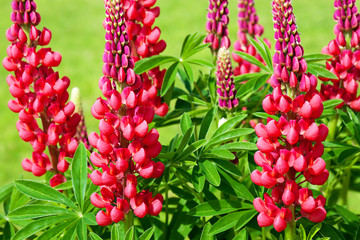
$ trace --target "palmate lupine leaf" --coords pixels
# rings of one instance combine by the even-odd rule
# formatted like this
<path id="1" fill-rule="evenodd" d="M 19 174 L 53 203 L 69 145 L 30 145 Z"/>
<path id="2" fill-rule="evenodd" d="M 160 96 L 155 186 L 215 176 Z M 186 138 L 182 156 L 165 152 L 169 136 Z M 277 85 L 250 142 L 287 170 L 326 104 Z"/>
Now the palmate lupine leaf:
<path id="1" fill-rule="evenodd" d="M 235 55 L 236 54 L 246 61 L 257 66 L 266 72 L 271 72 L 271 69 L 270 69 L 258 60 L 258 59 L 251 55 L 243 52 L 238 51 L 234 51 Z"/>
<path id="2" fill-rule="evenodd" d="M 10 220 L 19 220 L 30 219 L 38 217 L 42 217 L 47 216 L 60 214 L 78 216 L 72 211 L 67 209 L 49 205 L 32 204 L 34 205 L 27 205 L 16 209 L 10 212 L 7 216 Z"/>
<path id="3" fill-rule="evenodd" d="M 139 240 L 150 240 L 153 234 L 154 234 L 155 229 L 156 228 L 152 227 L 148 229 L 139 237 Z"/>
<path id="4" fill-rule="evenodd" d="M 322 77 L 330 79 L 337 79 L 338 77 L 336 75 L 325 68 L 317 64 L 311 63 L 310 61 L 307 66 L 307 72 L 309 72 L 317 77 Z"/>
<path id="5" fill-rule="evenodd" d="M 302 57 L 306 60 L 307 63 L 312 62 L 322 61 L 331 59 L 333 56 L 325 54 L 306 54 Z"/>
<path id="6" fill-rule="evenodd" d="M 210 222 L 207 222 L 203 228 L 203 230 L 201 234 L 200 240 L 212 240 L 214 239 L 214 235 L 210 234 L 209 233 L 212 226 Z"/>
<path id="7" fill-rule="evenodd" d="M 163 84 L 161 88 L 160 95 L 163 96 L 166 94 L 173 85 L 175 80 L 175 78 L 177 74 L 179 66 L 179 62 L 176 62 L 172 64 L 167 70 L 164 77 Z"/>
<path id="8" fill-rule="evenodd" d="M 255 209 L 251 209 L 251 210 L 240 211 L 242 212 L 242 214 L 238 220 L 235 226 L 235 231 L 239 231 L 242 228 L 255 217 L 258 213 Z"/>
<path id="9" fill-rule="evenodd" d="M 211 125 L 214 121 L 215 117 L 217 113 L 217 106 L 214 107 L 208 111 L 200 125 L 199 139 L 204 139 L 206 136 L 209 130 Z"/>
<path id="10" fill-rule="evenodd" d="M 248 37 L 248 39 L 255 48 L 263 60 L 264 60 L 269 71 L 272 71 L 273 66 L 272 63 L 272 56 L 270 52 L 270 50 L 266 43 L 259 40 L 263 40 L 259 37 L 257 37 L 257 41 L 251 37 Z"/>
<path id="11" fill-rule="evenodd" d="M 240 212 L 236 212 L 230 213 L 222 217 L 216 222 L 213 225 L 209 233 L 214 235 L 225 231 L 235 226 L 237 222 L 237 221 L 243 214 L 243 212 L 241 210 Z"/>
<path id="12" fill-rule="evenodd" d="M 211 138 L 213 138 L 233 128 L 237 125 L 247 117 L 247 114 L 241 114 L 239 115 L 229 119 L 224 123 L 212 134 Z"/>
<path id="13" fill-rule="evenodd" d="M 141 74 L 149 70 L 164 64 L 176 62 L 178 61 L 178 59 L 174 57 L 170 56 L 159 55 L 155 55 L 148 58 L 145 58 L 138 61 L 135 64 L 134 70 L 136 74 Z"/>
<path id="14" fill-rule="evenodd" d="M 205 160 L 204 161 L 200 161 L 198 162 L 200 169 L 205 176 L 208 182 L 215 186 L 219 186 L 221 182 L 221 179 L 217 169 L 215 165 L 211 161 Z"/>
<path id="15" fill-rule="evenodd" d="M 235 155 L 229 151 L 225 149 L 215 149 L 217 150 L 212 150 L 209 152 L 205 153 L 201 155 L 202 158 L 206 158 L 215 159 L 215 158 L 221 160 L 233 160 L 235 159 Z"/>
<path id="16" fill-rule="evenodd" d="M 327 100 L 322 102 L 323 104 L 324 109 L 331 108 L 332 108 L 340 104 L 345 100 L 342 99 L 329 99 L 331 100 Z"/>
<path id="17" fill-rule="evenodd" d="M 181 116 L 180 121 L 180 126 L 181 134 L 184 135 L 188 129 L 192 126 L 192 121 L 189 115 L 186 112 Z"/>

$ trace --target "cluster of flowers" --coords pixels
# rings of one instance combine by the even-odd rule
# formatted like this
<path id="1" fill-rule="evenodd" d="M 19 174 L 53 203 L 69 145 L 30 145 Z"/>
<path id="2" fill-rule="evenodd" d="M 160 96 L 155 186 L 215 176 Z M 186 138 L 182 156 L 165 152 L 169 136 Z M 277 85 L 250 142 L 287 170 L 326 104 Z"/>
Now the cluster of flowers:
<path id="1" fill-rule="evenodd" d="M 275 71 L 271 79 L 271 84 L 274 89 L 273 93 L 268 95 L 263 101 L 263 109 L 269 114 L 281 114 L 279 121 L 269 118 L 266 125 L 259 123 L 255 128 L 256 133 L 259 138 L 257 144 L 259 151 L 256 152 L 254 157 L 256 164 L 262 167 L 262 171 L 254 170 L 251 174 L 252 181 L 257 185 L 272 189 L 271 195 L 265 194 L 265 201 L 258 197 L 254 201 L 254 207 L 260 213 L 257 218 L 259 226 L 263 227 L 272 225 L 279 232 L 285 229 L 289 221 L 294 221 L 297 213 L 313 222 L 321 222 L 326 218 L 325 199 L 322 195 L 314 198 L 310 189 L 301 187 L 303 183 L 308 182 L 314 185 L 321 185 L 325 183 L 329 175 L 324 161 L 321 157 L 324 151 L 323 143 L 328 133 L 328 129 L 324 124 L 318 125 L 314 122 L 322 113 L 323 109 L 322 100 L 316 90 L 317 81 L 316 77 L 310 74 L 306 74 L 307 64 L 303 57 L 303 49 L 300 43 L 300 39 L 295 22 L 291 0 L 272 0 L 276 44 L 275 48 L 276 52 L 273 59 Z"/>
<path id="2" fill-rule="evenodd" d="M 256 13 L 254 5 L 254 0 L 239 0 L 238 5 L 239 10 L 238 17 L 238 40 L 234 44 L 234 50 L 244 52 L 255 57 L 264 64 L 263 60 L 257 52 L 253 45 L 248 42 L 247 37 L 255 38 L 256 37 L 261 37 L 264 31 L 263 26 L 258 23 L 259 19 Z M 261 68 L 244 60 L 239 56 L 233 52 L 232 56 L 234 60 L 239 64 L 234 70 L 234 76 L 250 73 L 259 72 Z M 270 41 L 267 39 L 263 39 L 269 47 L 270 47 Z"/>
<path id="3" fill-rule="evenodd" d="M 216 74 L 217 84 L 218 87 L 217 92 L 219 96 L 219 107 L 230 111 L 237 107 L 239 103 L 239 99 L 235 98 L 237 91 L 236 92 L 233 76 L 233 72 L 231 63 L 230 54 L 229 50 L 224 47 L 221 47 L 218 53 L 217 70 Z"/>
<path id="4" fill-rule="evenodd" d="M 355 0 L 335 0 L 334 5 L 335 9 L 334 18 L 337 22 L 335 26 L 334 31 L 336 38 L 329 42 L 328 46 L 323 48 L 322 53 L 332 55 L 332 58 L 326 63 L 326 68 L 335 74 L 339 78 L 335 79 L 323 79 L 323 80 L 332 82 L 332 85 L 328 84 L 326 85 L 322 84 L 321 89 L 322 98 L 325 100 L 332 99 L 342 99 L 345 101 L 337 107 L 340 108 L 346 103 L 347 104 L 356 111 L 360 111 L 360 96 L 358 96 L 358 83 L 360 76 L 360 53 L 359 49 L 360 27 L 360 15 L 355 4 Z"/>
<path id="5" fill-rule="evenodd" d="M 229 37 L 229 32 L 227 26 L 229 22 L 229 16 L 228 18 L 229 11 L 227 7 L 228 5 L 228 0 L 209 0 L 209 5 L 207 17 L 208 21 L 207 20 L 206 26 L 207 36 L 204 41 L 206 43 L 211 43 L 210 47 L 214 55 L 217 56 L 217 53 L 220 47 L 225 47 L 227 50 L 231 44 Z"/>
<path id="6" fill-rule="evenodd" d="M 165 50 L 166 46 L 166 42 L 163 40 L 159 40 L 161 32 L 157 26 L 152 28 L 156 18 L 160 15 L 160 7 L 153 7 L 157 0 L 122 0 L 123 8 L 125 12 L 126 25 L 130 43 L 132 56 L 135 62 L 141 59 L 159 54 Z M 143 88 L 147 91 L 151 103 L 157 115 L 164 116 L 168 113 L 168 106 L 166 103 L 162 103 L 162 100 L 158 93 L 161 89 L 166 70 L 161 70 L 157 67 L 142 74 Z"/>
<path id="7" fill-rule="evenodd" d="M 16 99 L 12 99 L 7 103 L 10 110 L 20 115 L 16 126 L 22 140 L 30 143 L 33 148 L 32 158 L 22 160 L 22 167 L 36 176 L 41 176 L 49 170 L 56 173 L 49 182 L 53 187 L 67 180 L 61 173 L 67 171 L 69 164 L 64 158 L 73 156 L 78 144 L 77 140 L 74 136 L 81 116 L 74 112 L 75 106 L 71 101 L 68 102 L 69 95 L 67 91 L 70 81 L 67 77 L 59 78 L 59 73 L 54 71 L 52 67 L 57 67 L 61 61 L 61 54 L 53 51 L 49 48 L 42 47 L 37 50 L 38 46 L 47 46 L 51 39 L 51 31 L 45 28 L 41 31 L 36 28 L 40 21 L 40 15 L 36 11 L 36 3 L 32 0 L 21 1 L 13 0 L 11 19 L 13 24 L 6 32 L 6 37 L 12 43 L 7 49 L 7 56 L 3 61 L 4 68 L 8 71 L 13 71 L 15 75 L 9 74 L 6 79 L 9 86 L 10 93 Z M 37 118 L 41 118 L 42 126 L 38 126 Z M 48 147 L 50 158 L 44 151 Z"/>
<path id="8" fill-rule="evenodd" d="M 161 176 L 164 170 L 164 165 L 160 162 L 151 161 L 160 153 L 162 147 L 158 140 L 159 134 L 155 128 L 149 131 L 148 124 L 152 122 L 155 113 L 150 100 L 148 91 L 143 88 L 140 76 L 133 73 L 134 61 L 131 55 L 131 49 L 129 45 L 129 37 L 126 29 L 124 12 L 120 0 L 105 0 L 106 17 L 105 21 L 106 33 L 105 37 L 106 41 L 103 59 L 103 76 L 99 81 L 99 86 L 106 100 L 99 97 L 90 110 L 95 118 L 100 120 L 99 125 L 100 135 L 93 133 L 89 134 L 90 144 L 99 151 L 93 152 L 90 157 L 92 164 L 103 171 L 95 170 L 90 174 L 91 181 L 101 187 L 101 195 L 94 193 L 91 197 L 92 204 L 99 208 L 106 208 L 106 212 L 102 210 L 97 213 L 96 220 L 99 225 L 104 226 L 123 220 L 130 207 L 134 210 L 134 214 L 142 219 L 146 214 L 157 215 L 161 211 L 163 198 L 159 193 L 154 198 L 149 191 L 137 192 L 137 177 L 150 178 L 157 178 Z"/>

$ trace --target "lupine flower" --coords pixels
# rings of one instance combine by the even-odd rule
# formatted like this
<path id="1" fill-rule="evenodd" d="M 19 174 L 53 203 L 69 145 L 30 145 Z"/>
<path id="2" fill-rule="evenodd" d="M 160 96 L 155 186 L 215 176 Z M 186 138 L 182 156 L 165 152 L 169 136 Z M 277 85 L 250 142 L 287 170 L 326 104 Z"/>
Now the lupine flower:
<path id="1" fill-rule="evenodd" d="M 323 100 L 334 99 L 344 99 L 343 103 L 337 106 L 338 108 L 342 107 L 346 102 L 354 111 L 360 111 L 360 97 L 357 92 L 358 88 L 358 80 L 360 76 L 360 56 L 359 45 L 360 31 L 359 24 L 360 16 L 355 5 L 355 0 L 335 0 L 334 5 L 335 9 L 334 18 L 337 22 L 334 29 L 335 39 L 331 41 L 327 46 L 323 48 L 322 53 L 332 55 L 332 57 L 326 64 L 326 68 L 337 76 L 337 79 L 321 79 L 327 81 L 331 80 L 332 84 L 326 85 L 322 84 L 321 89 L 321 95 Z"/>
<path id="2" fill-rule="evenodd" d="M 156 19 L 160 13 L 160 7 L 154 7 L 156 0 L 121 0 L 125 13 L 125 20 L 131 48 L 131 55 L 135 62 L 141 59 L 159 54 L 164 51 L 166 47 L 166 42 L 160 39 L 161 30 L 157 27 L 152 27 Z M 143 88 L 147 91 L 151 103 L 157 115 L 164 116 L 168 113 L 168 105 L 164 103 L 158 93 L 161 89 L 166 70 L 161 70 L 157 67 L 142 74 Z"/>
<path id="3" fill-rule="evenodd" d="M 87 130 L 85 122 L 85 118 L 83 113 L 83 109 L 81 100 L 80 89 L 76 87 L 71 90 L 70 100 L 74 103 L 75 107 L 75 111 L 74 112 L 79 114 L 81 117 L 81 119 L 77 127 L 76 135 L 75 135 L 78 140 L 84 143 L 85 148 L 91 152 L 92 152 L 93 148 L 90 144 L 88 138 Z"/>
<path id="4" fill-rule="evenodd" d="M 276 52 L 273 58 L 274 66 L 274 73 L 271 79 L 271 84 L 274 89 L 263 101 L 263 109 L 270 115 L 281 114 L 279 121 L 269 118 L 266 125 L 259 123 L 255 128 L 256 133 L 259 138 L 257 144 L 259 149 L 254 156 L 255 163 L 263 169 L 251 172 L 251 180 L 257 185 L 272 189 L 271 194 L 265 194 L 264 199 L 258 198 L 254 199 L 254 207 L 260 213 L 257 219 L 260 227 L 273 226 L 278 232 L 283 231 L 286 227 L 288 222 L 294 220 L 297 213 L 313 222 L 321 222 L 326 218 L 325 203 L 325 198 L 320 195 L 314 199 L 310 190 L 301 186 L 305 182 L 315 185 L 324 185 L 330 173 L 326 170 L 326 163 L 321 157 L 324 151 L 323 143 L 328 133 L 328 128 L 323 124 L 317 125 L 314 120 L 321 116 L 323 109 L 322 100 L 316 90 L 317 80 L 315 76 L 306 73 L 307 65 L 303 57 L 303 51 L 296 25 L 291 0 L 272 0 L 275 35 L 276 42 L 275 47 Z"/>
<path id="5" fill-rule="evenodd" d="M 253 38 L 257 37 L 261 37 L 264 31 L 263 26 L 258 23 L 259 19 L 256 13 L 254 5 L 254 0 L 238 0 L 238 7 L 239 11 L 238 16 L 238 40 L 234 44 L 234 50 L 244 52 L 251 55 L 255 57 L 263 63 L 265 63 L 254 47 L 247 39 L 249 37 Z M 261 71 L 259 67 L 248 62 L 244 60 L 239 56 L 233 52 L 232 56 L 234 60 L 239 64 L 234 70 L 234 74 L 235 76 L 243 74 L 258 72 Z M 270 48 L 270 40 L 264 39 L 264 40 Z"/>
<path id="6" fill-rule="evenodd" d="M 221 47 L 218 53 L 217 70 L 216 74 L 217 82 L 218 87 L 217 92 L 219 96 L 219 107 L 231 111 L 238 106 L 239 102 L 237 98 L 235 98 L 237 92 L 235 88 L 233 77 L 233 73 L 231 63 L 230 54 L 229 50 L 224 47 Z"/>
<path id="7" fill-rule="evenodd" d="M 220 47 L 225 47 L 227 50 L 231 44 L 229 37 L 228 38 L 229 32 L 227 26 L 229 22 L 229 18 L 228 16 L 229 12 L 228 7 L 228 0 L 209 0 L 209 5 L 207 17 L 207 21 L 206 26 L 207 36 L 204 41 L 206 43 L 211 43 L 210 47 L 214 55 L 217 56 L 217 53 Z"/>
<path id="8" fill-rule="evenodd" d="M 62 174 L 68 169 L 69 164 L 64 158 L 72 157 L 78 145 L 77 140 L 74 136 L 81 116 L 74 112 L 75 106 L 71 101 L 68 102 L 69 95 L 67 91 L 70 81 L 66 76 L 60 78 L 58 73 L 52 69 L 61 63 L 61 54 L 43 46 L 49 45 L 51 38 L 51 31 L 45 28 L 41 31 L 35 27 L 40 23 L 40 15 L 36 11 L 36 3 L 32 0 L 21 1 L 13 0 L 11 5 L 13 10 L 11 17 L 13 24 L 6 32 L 6 37 L 12 43 L 7 49 L 7 56 L 3 61 L 3 65 L 6 70 L 15 73 L 8 75 L 6 79 L 10 92 L 13 97 L 8 103 L 10 110 L 20 115 L 16 126 L 21 139 L 31 144 L 33 148 L 32 158 L 22 160 L 23 169 L 32 173 L 36 176 L 40 176 L 51 170 L 55 175 L 50 181 L 50 186 L 55 186 L 67 180 Z M 47 147 L 51 158 L 44 152 Z"/>
<path id="9" fill-rule="evenodd" d="M 91 109 L 93 117 L 100 120 L 99 125 L 100 134 L 90 133 L 89 138 L 90 144 L 99 151 L 91 154 L 90 159 L 94 166 L 100 168 L 93 171 L 90 175 L 92 182 L 100 187 L 101 195 L 94 193 L 91 197 L 92 204 L 96 207 L 106 209 L 105 211 L 100 210 L 96 216 L 96 220 L 99 225 L 103 226 L 124 220 L 131 207 L 135 215 L 141 218 L 147 214 L 158 215 L 162 208 L 162 197 L 159 193 L 153 197 L 152 193 L 146 191 L 138 192 L 137 187 L 137 177 L 150 178 L 157 178 L 161 176 L 164 170 L 164 165 L 160 162 L 151 161 L 160 153 L 162 147 L 158 140 L 159 134 L 156 129 L 149 129 L 148 124 L 152 122 L 154 115 L 154 110 L 149 99 L 149 93 L 143 87 L 140 76 L 136 75 L 133 70 L 134 64 L 129 43 L 129 37 L 126 29 L 124 12 L 120 0 L 105 0 L 106 17 L 105 22 L 106 33 L 105 37 L 106 41 L 103 59 L 103 76 L 99 81 L 99 86 L 105 98 L 98 98 Z"/>

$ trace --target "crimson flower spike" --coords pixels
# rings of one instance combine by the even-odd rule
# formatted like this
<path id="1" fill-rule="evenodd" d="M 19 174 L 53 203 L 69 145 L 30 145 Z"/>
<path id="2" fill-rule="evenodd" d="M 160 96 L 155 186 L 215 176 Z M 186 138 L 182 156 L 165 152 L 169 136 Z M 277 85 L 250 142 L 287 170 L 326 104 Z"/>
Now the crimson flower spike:
<path id="1" fill-rule="evenodd" d="M 99 125 L 100 134 L 94 133 L 89 134 L 89 140 L 91 145 L 98 150 L 93 152 L 90 157 L 91 162 L 98 168 L 89 175 L 94 184 L 100 186 L 101 196 L 97 193 L 92 194 L 91 201 L 95 207 L 107 209 L 105 211 L 101 210 L 96 214 L 96 220 L 99 225 L 104 226 L 126 219 L 126 214 L 132 210 L 136 216 L 143 218 L 146 214 L 158 215 L 162 208 L 163 197 L 159 194 L 153 196 L 150 191 L 137 191 L 137 177 L 150 178 L 157 178 L 161 176 L 164 170 L 164 165 L 160 162 L 151 161 L 160 153 L 162 147 L 158 140 L 159 134 L 156 129 L 149 130 L 148 125 L 154 119 L 154 110 L 147 91 L 143 87 L 140 76 L 136 75 L 133 70 L 134 64 L 129 43 L 129 36 L 126 29 L 124 12 L 120 0 L 105 0 L 106 15 L 105 24 L 106 32 L 105 37 L 106 41 L 103 59 L 103 75 L 98 82 L 105 99 L 98 98 L 92 107 L 92 114 L 95 118 L 100 120 Z"/>
<path id="2" fill-rule="evenodd" d="M 228 0 L 209 0 L 209 5 L 207 17 L 208 21 L 207 20 L 206 26 L 207 36 L 204 41 L 206 43 L 211 43 L 210 47 L 214 55 L 217 56 L 217 53 L 220 47 L 225 47 L 227 50 L 231 44 L 229 37 L 228 38 L 229 32 L 227 26 L 229 22 L 229 18 L 228 16 L 229 12 L 228 7 Z"/>
<path id="3" fill-rule="evenodd" d="M 259 123 L 255 128 L 256 133 L 259 138 L 257 144 L 259 149 L 254 156 L 255 163 L 263 169 L 251 172 L 251 179 L 255 184 L 271 189 L 271 194 L 265 193 L 264 199 L 256 198 L 253 203 L 256 210 L 260 213 L 257 218 L 259 226 L 264 227 L 273 225 L 276 230 L 280 232 L 284 230 L 291 221 L 290 226 L 294 226 L 295 216 L 300 215 L 314 222 L 321 222 L 326 218 L 325 199 L 322 195 L 314 198 L 310 189 L 300 186 L 306 182 L 315 185 L 323 185 L 329 177 L 325 162 L 321 157 L 324 151 L 323 143 L 328 133 L 328 128 L 323 124 L 317 125 L 314 120 L 322 115 L 323 107 L 322 101 L 316 90 L 317 78 L 310 74 L 305 73 L 307 66 L 303 56 L 303 50 L 295 21 L 291 0 L 272 0 L 273 16 L 276 42 L 274 59 L 274 73 L 271 79 L 271 84 L 274 89 L 263 101 L 263 108 L 267 114 L 282 114 L 278 122 L 269 117 L 266 125 Z"/>
<path id="4" fill-rule="evenodd" d="M 360 55 L 359 46 L 360 30 L 359 25 L 360 15 L 356 6 L 355 5 L 355 0 L 335 0 L 334 5 L 335 9 L 334 18 L 337 22 L 334 28 L 335 39 L 331 41 L 327 46 L 323 48 L 322 53 L 332 55 L 332 57 L 326 64 L 326 68 L 338 77 L 335 79 L 321 79 L 325 81 L 331 81 L 333 84 L 321 85 L 321 95 L 323 100 L 334 99 L 342 99 L 345 101 L 336 107 L 341 108 L 344 104 L 348 104 L 354 111 L 360 111 L 360 96 L 358 96 L 358 80 L 360 77 Z"/>
<path id="5" fill-rule="evenodd" d="M 217 69 L 216 75 L 217 83 L 217 88 L 218 86 L 217 92 L 219 96 L 219 107 L 226 110 L 233 111 L 235 107 L 237 107 L 239 103 L 239 99 L 235 98 L 237 91 L 236 92 L 233 76 L 233 72 L 231 64 L 230 54 L 229 50 L 224 47 L 220 47 L 218 54 Z"/>
<path id="6" fill-rule="evenodd" d="M 249 37 L 253 38 L 257 37 L 261 37 L 264 31 L 263 26 L 258 23 L 259 19 L 256 13 L 254 5 L 254 0 L 238 0 L 238 7 L 239 11 L 238 16 L 238 35 L 237 33 L 238 40 L 234 44 L 234 50 L 244 52 L 249 54 L 255 57 L 259 60 L 264 64 L 265 64 L 263 60 L 256 50 L 254 46 L 249 42 L 247 38 Z M 244 60 L 239 56 L 233 52 L 232 56 L 234 60 L 239 64 L 234 70 L 234 76 L 250 73 L 259 72 L 261 68 Z M 263 39 L 270 48 L 271 43 L 268 39 Z"/>
<path id="7" fill-rule="evenodd" d="M 36 9 L 36 3 L 32 0 L 21 1 L 13 0 L 11 5 L 13 10 L 11 17 L 13 24 L 6 32 L 6 37 L 12 44 L 7 48 L 7 56 L 3 61 L 3 65 L 6 70 L 15 73 L 8 75 L 6 79 L 10 92 L 13 97 L 8 103 L 10 110 L 20 115 L 16 126 L 21 139 L 31 144 L 33 148 L 32 159 L 25 158 L 22 162 L 22 166 L 25 171 L 31 172 L 36 176 L 40 176 L 51 170 L 55 174 L 50 181 L 50 185 L 55 186 L 67 180 L 62 174 L 68 169 L 69 164 L 64 158 L 72 157 L 78 145 L 77 140 L 74 136 L 81 116 L 74 112 L 75 106 L 71 101 L 68 102 L 69 95 L 67 89 L 70 83 L 69 78 L 65 77 L 59 78 L 59 73 L 52 69 L 61 63 L 61 54 L 43 46 L 48 45 L 51 39 L 51 31 L 45 28 L 41 31 L 35 27 L 40 23 L 40 16 Z M 48 147 L 50 158 L 44 151 Z M 41 119 L 41 127 L 36 119 Z"/>
<path id="8" fill-rule="evenodd" d="M 166 47 L 166 42 L 163 40 L 159 40 L 161 32 L 157 26 L 152 28 L 156 19 L 160 13 L 160 7 L 154 7 L 156 0 L 122 0 L 121 2 L 124 7 L 125 15 L 125 20 L 129 37 L 129 44 L 133 50 L 131 55 L 135 62 L 141 59 L 157 55 L 164 51 Z M 161 70 L 157 67 L 142 74 L 143 87 L 148 93 L 150 101 L 157 115 L 164 116 L 168 113 L 168 105 L 164 103 L 158 93 L 161 89 L 166 71 L 165 69 Z"/>

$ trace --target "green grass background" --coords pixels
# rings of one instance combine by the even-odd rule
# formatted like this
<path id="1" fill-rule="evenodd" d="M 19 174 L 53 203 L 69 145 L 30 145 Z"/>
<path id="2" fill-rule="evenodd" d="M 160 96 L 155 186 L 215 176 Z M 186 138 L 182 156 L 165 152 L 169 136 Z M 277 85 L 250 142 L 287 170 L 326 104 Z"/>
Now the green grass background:
<path id="1" fill-rule="evenodd" d="M 54 51 L 59 51 L 62 55 L 62 62 L 58 70 L 61 76 L 67 75 L 71 80 L 71 87 L 78 86 L 83 94 L 83 105 L 89 132 L 98 130 L 98 121 L 93 118 L 90 113 L 90 108 L 93 103 L 101 94 L 98 88 L 98 80 L 101 75 L 102 63 L 102 54 L 104 46 L 104 31 L 102 25 L 104 17 L 103 0 L 37 0 L 38 11 L 42 17 L 41 25 L 51 29 L 53 38 L 50 44 Z M 161 9 L 161 14 L 155 23 L 162 31 L 162 38 L 166 40 L 167 46 L 164 54 L 178 56 L 184 38 L 188 33 L 199 32 L 204 33 L 208 1 L 204 0 L 158 0 L 157 4 Z M 7 102 L 11 97 L 5 80 L 8 73 L 0 66 L 0 186 L 18 178 L 22 175 L 26 178 L 34 178 L 31 174 L 23 171 L 20 164 L 23 158 L 31 156 L 31 145 L 22 141 L 19 137 L 15 126 L 18 116 L 7 108 Z M 323 47 L 333 38 L 333 0 L 294 0 L 293 4 L 297 22 L 303 45 L 306 53 L 319 53 Z M 6 48 L 9 44 L 5 37 L 5 31 L 12 25 L 9 19 L 11 0 L 0 0 L 1 5 L 0 12 L 0 55 L 2 60 L 6 55 Z M 261 23 L 265 28 L 264 36 L 273 42 L 273 25 L 271 13 L 271 0 L 256 0 L 256 7 Z M 229 30 L 232 41 L 236 40 L 237 30 L 237 0 L 229 0 L 230 19 Z M 167 143 L 170 138 L 176 134 L 176 128 L 172 128 L 172 133 L 160 129 L 162 143 Z M 210 61 L 210 54 L 204 54 L 200 55 Z"/>

